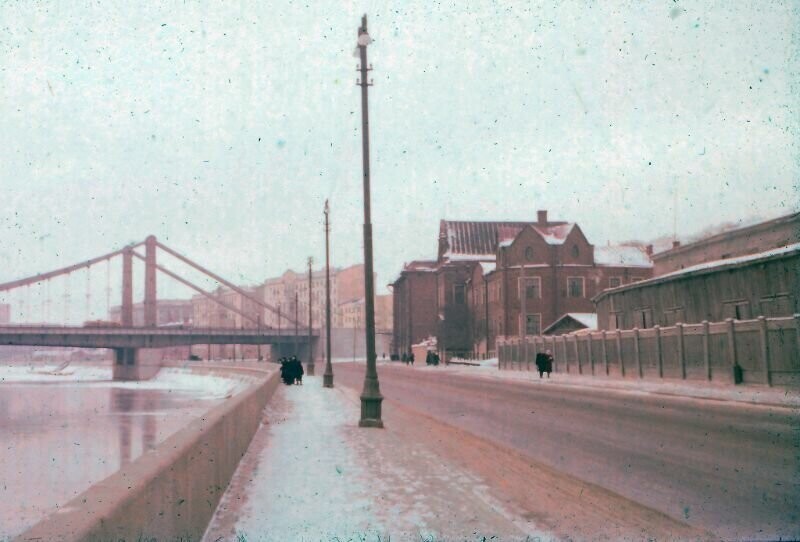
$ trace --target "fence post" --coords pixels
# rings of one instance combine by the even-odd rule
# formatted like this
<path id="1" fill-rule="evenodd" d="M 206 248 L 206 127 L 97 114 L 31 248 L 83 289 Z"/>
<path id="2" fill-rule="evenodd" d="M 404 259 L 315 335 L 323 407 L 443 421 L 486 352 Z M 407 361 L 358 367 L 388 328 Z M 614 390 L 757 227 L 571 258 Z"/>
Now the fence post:
<path id="1" fill-rule="evenodd" d="M 658 372 L 659 378 L 663 378 L 663 369 L 662 348 L 661 331 L 660 326 L 656 325 L 654 327 L 656 339 L 656 353 Z"/>
<path id="2" fill-rule="evenodd" d="M 794 320 L 795 328 L 796 350 L 796 356 L 800 357 L 800 314 L 795 313 L 793 316 Z"/>
<path id="3" fill-rule="evenodd" d="M 554 335 L 551 340 L 551 353 L 553 357 L 553 363 L 554 367 L 553 368 L 554 372 L 557 372 L 557 358 L 556 354 L 557 350 L 556 347 L 556 339 Z"/>
<path id="4" fill-rule="evenodd" d="M 601 347 L 603 361 L 605 368 L 605 373 L 607 377 L 609 374 L 609 367 L 607 354 L 606 339 L 607 339 L 605 330 L 601 331 L 602 343 L 602 349 Z"/>
<path id="5" fill-rule="evenodd" d="M 678 336 L 677 334 L 678 348 L 678 354 L 680 366 L 681 375 L 682 379 L 686 379 L 686 365 L 684 345 L 684 325 L 681 323 L 677 323 L 676 325 Z"/>
<path id="6" fill-rule="evenodd" d="M 616 332 L 616 343 L 618 356 L 618 360 L 622 377 L 626 376 L 625 375 L 625 369 L 623 355 L 621 335 L 621 330 L 617 329 Z"/>
<path id="7" fill-rule="evenodd" d="M 706 319 L 702 321 L 703 331 L 702 341 L 703 347 L 703 359 L 707 382 L 712 380 L 712 375 L 710 362 L 709 329 L 709 323 Z"/>
<path id="8" fill-rule="evenodd" d="M 734 378 L 734 384 L 736 384 L 736 368 L 738 365 L 737 355 L 735 341 L 735 326 L 733 317 L 726 319 L 727 327 L 727 335 L 728 343 L 729 359 Z"/>
<path id="9" fill-rule="evenodd" d="M 578 366 L 578 374 L 582 374 L 582 366 L 580 356 L 579 343 L 577 335 L 575 335 L 574 338 L 574 344 L 576 356 L 576 358 Z"/>
<path id="10" fill-rule="evenodd" d="M 759 329 L 762 365 L 764 369 L 764 373 L 765 381 L 768 386 L 772 386 L 771 372 L 769 355 L 768 338 L 768 331 L 766 318 L 763 316 L 758 316 L 759 325 Z"/>
<path id="11" fill-rule="evenodd" d="M 590 331 L 587 335 L 587 349 L 588 357 L 590 362 L 590 366 L 591 374 L 594 375 L 594 359 L 592 349 L 592 334 Z"/>
<path id="12" fill-rule="evenodd" d="M 635 360 L 639 377 L 640 379 L 643 378 L 643 374 L 641 362 L 640 349 L 640 342 L 639 331 L 638 327 L 633 328 L 634 336 L 634 348 Z"/>

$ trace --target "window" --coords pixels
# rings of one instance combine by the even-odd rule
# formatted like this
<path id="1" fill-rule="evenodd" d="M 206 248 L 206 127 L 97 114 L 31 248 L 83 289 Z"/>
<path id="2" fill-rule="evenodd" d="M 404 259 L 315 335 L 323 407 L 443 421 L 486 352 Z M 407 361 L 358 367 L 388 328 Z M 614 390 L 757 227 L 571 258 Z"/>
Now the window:
<path id="1" fill-rule="evenodd" d="M 792 307 L 793 307 L 791 294 L 786 293 L 765 297 L 760 300 L 761 314 L 766 317 L 779 317 L 792 316 L 793 312 Z"/>
<path id="2" fill-rule="evenodd" d="M 528 261 L 532 261 L 534 257 L 534 251 L 533 247 L 528 246 L 530 247 L 526 247 L 525 252 L 525 259 Z"/>
<path id="3" fill-rule="evenodd" d="M 749 302 L 744 300 L 731 301 L 723 302 L 723 318 L 725 319 L 732 318 L 736 320 L 745 320 L 750 318 L 750 309 Z"/>
<path id="4" fill-rule="evenodd" d="M 620 277 L 610 277 L 609 280 L 609 288 L 615 288 L 621 286 L 622 282 L 622 278 Z"/>
<path id="5" fill-rule="evenodd" d="M 568 291 L 568 297 L 573 298 L 580 298 L 584 297 L 584 281 L 583 277 L 568 277 L 567 281 Z"/>
<path id="6" fill-rule="evenodd" d="M 643 308 L 635 311 L 636 322 L 635 323 L 637 328 L 644 329 L 649 328 L 653 326 L 652 314 L 652 310 L 649 308 Z"/>
<path id="7" fill-rule="evenodd" d="M 579 248 L 577 245 L 573 245 L 571 251 L 573 257 L 576 258 L 579 256 L 580 252 Z"/>
<path id="8" fill-rule="evenodd" d="M 525 330 L 525 334 L 529 336 L 534 335 L 541 335 L 541 314 L 526 314 Z"/>
<path id="9" fill-rule="evenodd" d="M 453 288 L 453 292 L 454 304 L 465 304 L 466 295 L 465 292 L 465 284 L 454 284 Z"/>
<path id="10" fill-rule="evenodd" d="M 537 299 L 541 298 L 541 277 L 522 277 L 519 279 L 520 283 L 520 296 L 523 290 L 526 299 Z"/>

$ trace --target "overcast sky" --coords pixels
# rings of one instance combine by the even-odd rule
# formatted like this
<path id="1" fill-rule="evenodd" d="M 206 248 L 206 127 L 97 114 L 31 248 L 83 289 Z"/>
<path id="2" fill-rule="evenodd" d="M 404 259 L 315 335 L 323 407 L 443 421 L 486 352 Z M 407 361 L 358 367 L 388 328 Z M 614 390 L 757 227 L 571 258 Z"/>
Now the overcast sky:
<path id="1" fill-rule="evenodd" d="M 361 13 L 368 13 L 374 85 L 370 90 L 376 271 L 382 292 L 407 260 L 435 257 L 439 219 L 484 220 L 535 219 L 536 209 L 548 209 L 552 218 L 578 222 L 593 244 L 672 234 L 685 235 L 722 221 L 787 214 L 799 208 L 800 3 L 795 1 L 647 2 L 405 2 L 150 2 L 147 8 L 136 2 L 5 2 L 0 5 L 0 282 L 83 260 L 152 234 L 234 281 L 251 284 L 304 264 L 308 255 L 324 260 L 321 220 L 324 199 L 332 200 L 333 262 L 341 266 L 362 261 L 362 226 L 360 102 L 353 53 Z M 164 295 L 189 295 L 164 280 Z"/>

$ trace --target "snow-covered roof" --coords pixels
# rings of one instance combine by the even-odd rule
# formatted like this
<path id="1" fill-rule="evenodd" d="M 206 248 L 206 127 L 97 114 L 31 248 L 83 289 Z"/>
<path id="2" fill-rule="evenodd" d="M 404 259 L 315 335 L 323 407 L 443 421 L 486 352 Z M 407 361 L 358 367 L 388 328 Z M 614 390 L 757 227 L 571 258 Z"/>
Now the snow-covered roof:
<path id="1" fill-rule="evenodd" d="M 575 223 L 566 223 L 544 227 L 536 225 L 532 225 L 533 229 L 539 233 L 546 242 L 551 245 L 560 245 L 564 243 L 567 237 L 574 227 Z"/>
<path id="2" fill-rule="evenodd" d="M 604 266 L 627 267 L 636 267 L 651 268 L 653 264 L 645 250 L 636 246 L 603 246 L 594 248 L 594 260 L 596 265 Z"/>
<path id="3" fill-rule="evenodd" d="M 561 244 L 575 225 L 564 222 L 549 222 L 542 224 L 535 222 L 495 222 L 473 221 L 459 221 L 441 220 L 440 225 L 440 241 L 447 243 L 442 258 L 452 261 L 494 260 L 498 246 L 508 246 L 508 242 L 513 240 L 525 227 L 531 226 L 550 244 Z"/>
<path id="4" fill-rule="evenodd" d="M 567 319 L 571 319 L 586 327 L 586 329 L 593 330 L 597 329 L 597 313 L 566 313 L 545 329 L 544 329 L 542 333 L 546 333 Z"/>
<path id="5" fill-rule="evenodd" d="M 481 265 L 483 275 L 485 275 L 492 272 L 496 269 L 496 263 L 494 262 L 480 262 L 480 267 Z"/>
<path id="6" fill-rule="evenodd" d="M 755 254 L 706 262 L 652 278 L 621 286 L 604 290 L 592 300 L 596 302 L 611 293 L 657 284 L 683 278 L 711 273 L 727 269 L 749 265 L 772 259 L 779 259 L 800 253 L 800 243 L 794 243 L 783 247 L 769 250 Z"/>

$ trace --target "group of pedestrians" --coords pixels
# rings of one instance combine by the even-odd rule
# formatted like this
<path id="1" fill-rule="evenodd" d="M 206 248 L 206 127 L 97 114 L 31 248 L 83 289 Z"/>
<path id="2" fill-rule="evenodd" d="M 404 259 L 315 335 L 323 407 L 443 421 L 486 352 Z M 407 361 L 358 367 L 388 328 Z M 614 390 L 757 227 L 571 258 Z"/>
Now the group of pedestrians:
<path id="1" fill-rule="evenodd" d="M 281 367 L 280 370 L 281 378 L 286 385 L 290 385 L 295 384 L 302 385 L 302 379 L 304 372 L 304 370 L 301 363 L 295 355 L 290 357 L 284 357 L 280 358 Z"/>
<path id="2" fill-rule="evenodd" d="M 401 360 L 404 364 L 409 365 L 413 365 L 415 360 L 415 357 L 413 353 L 407 354 L 408 353 L 403 353 L 401 357 Z"/>
<path id="3" fill-rule="evenodd" d="M 438 366 L 440 362 L 440 358 L 439 356 L 436 352 L 429 350 L 426 355 L 426 365 L 429 365 Z"/>

